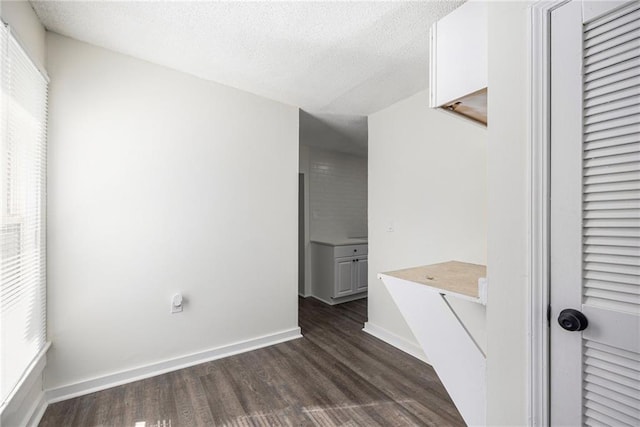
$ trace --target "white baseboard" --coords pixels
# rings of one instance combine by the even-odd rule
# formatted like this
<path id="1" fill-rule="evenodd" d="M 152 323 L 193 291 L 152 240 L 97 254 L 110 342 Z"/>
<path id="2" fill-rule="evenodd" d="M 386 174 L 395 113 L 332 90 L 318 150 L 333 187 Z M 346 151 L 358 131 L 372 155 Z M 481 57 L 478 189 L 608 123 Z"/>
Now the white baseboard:
<path id="1" fill-rule="evenodd" d="M 414 343 L 387 330 L 369 322 L 365 322 L 363 331 L 381 340 L 418 359 L 430 365 L 430 363 L 420 346 L 416 343 Z"/>
<path id="2" fill-rule="evenodd" d="M 53 403 L 140 380 L 214 360 L 258 349 L 302 337 L 300 327 L 263 336 L 200 352 L 131 369 L 52 389 L 46 390 L 47 403 Z"/>
<path id="3" fill-rule="evenodd" d="M 335 303 L 331 301 L 325 300 L 325 299 L 311 294 L 309 297 L 315 299 L 328 305 L 334 305 Z"/>
<path id="4" fill-rule="evenodd" d="M 335 305 L 348 302 L 354 301 L 360 299 L 367 298 L 368 294 L 365 292 L 360 293 L 348 296 L 336 298 L 333 298 L 329 300 L 323 298 L 316 295 L 310 294 L 309 297 L 316 299 L 326 304 L 331 305 Z"/>
<path id="5" fill-rule="evenodd" d="M 45 393 L 43 391 L 40 395 L 40 399 L 35 403 L 33 408 L 31 412 L 31 415 L 29 419 L 26 424 L 26 426 L 31 427 L 37 427 L 39 424 L 48 406 L 48 404 Z"/>

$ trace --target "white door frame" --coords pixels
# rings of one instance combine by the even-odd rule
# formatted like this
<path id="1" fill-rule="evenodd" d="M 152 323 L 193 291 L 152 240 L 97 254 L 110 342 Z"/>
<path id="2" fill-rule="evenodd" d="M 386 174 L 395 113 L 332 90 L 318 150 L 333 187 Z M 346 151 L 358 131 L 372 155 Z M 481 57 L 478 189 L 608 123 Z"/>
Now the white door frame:
<path id="1" fill-rule="evenodd" d="M 549 424 L 549 321 L 547 311 L 549 304 L 549 245 L 550 145 L 550 34 L 551 12 L 570 0 L 557 1 L 541 0 L 529 7 L 528 25 L 529 29 L 529 93 L 530 107 L 528 125 L 528 154 L 529 158 L 528 189 L 530 196 L 529 217 L 527 222 L 529 227 L 529 267 L 528 358 L 528 408 L 529 426 L 544 426 Z"/>

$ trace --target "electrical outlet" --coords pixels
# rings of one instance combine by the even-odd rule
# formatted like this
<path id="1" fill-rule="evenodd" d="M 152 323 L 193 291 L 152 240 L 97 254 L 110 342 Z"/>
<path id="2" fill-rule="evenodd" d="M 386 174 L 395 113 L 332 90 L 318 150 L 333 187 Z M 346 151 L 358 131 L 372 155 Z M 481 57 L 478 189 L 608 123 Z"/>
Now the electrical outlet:
<path id="1" fill-rule="evenodd" d="M 393 222 L 389 222 L 387 225 L 386 230 L 388 232 L 394 232 L 394 226 Z"/>
<path id="2" fill-rule="evenodd" d="M 182 294 L 178 293 L 173 296 L 171 304 L 171 313 L 178 313 L 183 311 L 183 299 Z"/>

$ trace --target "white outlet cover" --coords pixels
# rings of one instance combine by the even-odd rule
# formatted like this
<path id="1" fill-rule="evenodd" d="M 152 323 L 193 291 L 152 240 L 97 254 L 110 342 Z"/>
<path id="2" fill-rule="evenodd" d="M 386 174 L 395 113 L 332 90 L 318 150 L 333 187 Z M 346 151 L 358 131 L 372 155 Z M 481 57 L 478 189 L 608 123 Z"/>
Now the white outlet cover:
<path id="1" fill-rule="evenodd" d="M 171 313 L 178 313 L 183 311 L 183 298 L 181 293 L 178 293 L 173 296 L 171 304 Z"/>

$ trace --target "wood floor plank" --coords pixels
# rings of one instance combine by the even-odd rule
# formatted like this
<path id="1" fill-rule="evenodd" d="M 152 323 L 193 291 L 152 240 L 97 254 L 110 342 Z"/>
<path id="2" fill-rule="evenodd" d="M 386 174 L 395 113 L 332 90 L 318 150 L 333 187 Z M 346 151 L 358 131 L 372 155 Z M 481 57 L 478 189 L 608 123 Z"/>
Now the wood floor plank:
<path id="1" fill-rule="evenodd" d="M 124 405 L 125 405 L 123 421 L 123 426 L 134 426 L 136 422 L 143 421 L 145 420 L 144 415 L 144 406 L 139 403 L 143 401 L 143 396 L 144 390 L 143 385 L 143 381 L 138 381 L 129 384 L 124 387 Z"/>
<path id="2" fill-rule="evenodd" d="M 174 400 L 175 398 L 176 415 L 174 419 L 176 425 L 203 426 L 209 426 L 215 424 L 210 408 L 206 393 L 198 376 L 193 374 L 193 370 L 189 369 L 184 369 L 170 374 Z"/>
<path id="3" fill-rule="evenodd" d="M 98 398 L 94 404 L 97 408 L 95 420 L 92 424 L 101 425 L 123 425 L 124 417 L 124 387 L 120 386 L 105 391 L 104 396 L 102 393 L 98 394 L 103 398 Z"/>
<path id="4" fill-rule="evenodd" d="M 299 322 L 304 338 L 210 362 L 50 405 L 39 426 L 48 427 L 134 426 L 138 422 L 144 422 L 146 427 L 170 426 L 175 427 L 216 426 L 232 427 L 247 426 L 368 426 L 465 426 L 460 415 L 431 367 L 362 331 L 363 324 L 367 319 L 367 299 L 362 299 L 331 307 L 310 297 L 299 301 Z"/>
<path id="5" fill-rule="evenodd" d="M 93 423 L 96 413 L 96 407 L 95 403 L 98 398 L 98 396 L 94 393 L 82 397 L 78 402 L 77 409 L 75 412 L 72 423 L 79 425 L 85 425 Z"/>
<path id="6" fill-rule="evenodd" d="M 327 311 L 330 307 L 315 300 L 310 300 L 302 303 L 307 306 L 300 312 L 306 314 L 300 320 L 301 326 L 316 326 L 307 328 L 306 338 L 322 347 L 330 350 L 335 357 L 363 376 L 397 400 L 402 400 L 402 396 L 423 396 L 420 400 L 427 403 L 418 414 L 421 419 L 434 421 L 440 424 L 455 424 L 460 417 L 459 412 L 450 402 L 450 398 L 432 368 L 377 339 L 361 332 L 361 326 L 348 328 L 337 319 L 326 316 L 318 316 L 313 313 Z M 437 412 L 432 411 L 434 407 L 439 408 Z M 396 380 L 404 377 L 403 381 Z"/>
<path id="7" fill-rule="evenodd" d="M 42 419 L 39 426 L 44 427 L 55 427 L 63 425 L 71 424 L 77 412 L 80 399 L 77 398 L 53 404 L 48 406 Z"/>
<path id="8" fill-rule="evenodd" d="M 227 425 L 229 421 L 245 413 L 244 412 L 240 398 L 236 393 L 236 389 L 233 387 L 231 378 L 226 367 L 221 363 L 216 363 L 211 365 L 206 376 L 200 378 L 204 390 L 207 398 L 213 419 L 214 425 Z"/>
<path id="9" fill-rule="evenodd" d="M 382 399 L 386 397 L 360 377 L 339 363 L 335 363 L 323 350 L 314 346 L 301 345 L 298 341 L 297 345 L 276 346 L 275 351 L 281 350 L 282 356 L 277 359 L 282 361 L 283 377 L 289 381 L 291 385 L 297 388 L 293 391 L 298 398 L 297 407 L 304 411 L 306 408 L 316 406 L 330 408 L 346 403 L 355 408 Z M 378 425 L 382 420 L 375 411 L 360 415 L 362 425 Z M 340 411 L 329 411 L 326 416 L 334 421 L 327 425 L 341 425 L 350 419 L 344 419 L 344 413 Z M 361 411 L 351 411 L 355 414 Z"/>

